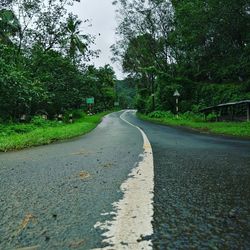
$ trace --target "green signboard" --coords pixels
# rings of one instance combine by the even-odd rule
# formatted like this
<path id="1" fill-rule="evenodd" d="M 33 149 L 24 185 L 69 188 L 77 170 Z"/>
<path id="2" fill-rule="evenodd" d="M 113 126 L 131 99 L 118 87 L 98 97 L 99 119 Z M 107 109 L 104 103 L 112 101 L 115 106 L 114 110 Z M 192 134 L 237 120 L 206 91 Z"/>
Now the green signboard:
<path id="1" fill-rule="evenodd" d="M 94 98 L 92 97 L 90 98 L 86 98 L 86 103 L 89 104 L 94 104 Z"/>

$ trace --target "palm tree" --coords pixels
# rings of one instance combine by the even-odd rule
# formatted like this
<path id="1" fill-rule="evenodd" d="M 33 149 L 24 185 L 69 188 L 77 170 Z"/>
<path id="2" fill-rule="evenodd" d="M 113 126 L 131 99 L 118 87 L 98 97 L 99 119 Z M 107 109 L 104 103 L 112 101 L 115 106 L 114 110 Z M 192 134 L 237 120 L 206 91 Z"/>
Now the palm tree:
<path id="1" fill-rule="evenodd" d="M 0 43 L 9 44 L 7 45 L 13 44 L 11 40 L 11 37 L 15 36 L 20 30 L 21 26 L 18 19 L 17 18 L 13 11 L 5 9 L 1 9 L 0 12 Z"/>
<path id="2" fill-rule="evenodd" d="M 67 21 L 66 31 L 67 35 L 68 51 L 68 55 L 74 62 L 76 57 L 78 52 L 79 52 L 82 54 L 84 54 L 85 53 L 87 49 L 87 44 L 82 40 L 85 40 L 85 42 L 88 38 L 88 36 L 80 34 L 80 26 L 82 22 L 83 21 L 77 20 L 74 16 L 70 15 Z"/>

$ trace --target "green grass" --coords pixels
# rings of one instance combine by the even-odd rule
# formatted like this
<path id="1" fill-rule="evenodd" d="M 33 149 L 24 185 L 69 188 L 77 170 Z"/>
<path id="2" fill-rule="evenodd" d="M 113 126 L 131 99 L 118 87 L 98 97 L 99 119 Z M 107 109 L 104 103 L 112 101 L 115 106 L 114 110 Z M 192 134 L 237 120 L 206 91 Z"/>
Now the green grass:
<path id="1" fill-rule="evenodd" d="M 249 139 L 250 139 L 250 122 L 210 122 L 202 121 L 202 119 L 197 119 L 197 117 L 193 117 L 193 119 L 190 114 L 189 117 L 186 115 L 180 115 L 179 118 L 176 117 L 172 115 L 172 116 L 168 114 L 164 117 L 153 117 L 149 115 L 138 114 L 137 116 L 141 119 L 144 120 L 165 125 L 185 127 L 203 132 L 215 134 L 232 136 L 243 137 Z"/>
<path id="2" fill-rule="evenodd" d="M 49 144 L 55 141 L 73 138 L 74 137 L 85 134 L 89 132 L 95 128 L 101 121 L 103 116 L 110 112 L 104 112 L 91 116 L 84 116 L 75 121 L 73 124 L 68 124 L 64 123 L 60 124 L 55 121 L 51 121 L 37 122 L 38 119 L 28 124 L 0 124 L 0 151 L 4 152 L 13 150 L 17 150 L 34 146 Z"/>

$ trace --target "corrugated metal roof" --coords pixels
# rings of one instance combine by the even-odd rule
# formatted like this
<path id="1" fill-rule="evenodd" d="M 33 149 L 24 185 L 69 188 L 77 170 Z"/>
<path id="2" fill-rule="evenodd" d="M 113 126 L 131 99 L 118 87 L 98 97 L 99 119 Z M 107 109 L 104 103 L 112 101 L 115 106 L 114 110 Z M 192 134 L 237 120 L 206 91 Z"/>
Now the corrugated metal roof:
<path id="1" fill-rule="evenodd" d="M 222 107 L 229 106 L 233 106 L 243 104 L 250 104 L 250 100 L 241 100 L 243 101 L 233 102 L 225 103 L 213 106 L 208 107 L 200 110 L 200 112 L 204 112 L 210 110 L 211 110 Z"/>

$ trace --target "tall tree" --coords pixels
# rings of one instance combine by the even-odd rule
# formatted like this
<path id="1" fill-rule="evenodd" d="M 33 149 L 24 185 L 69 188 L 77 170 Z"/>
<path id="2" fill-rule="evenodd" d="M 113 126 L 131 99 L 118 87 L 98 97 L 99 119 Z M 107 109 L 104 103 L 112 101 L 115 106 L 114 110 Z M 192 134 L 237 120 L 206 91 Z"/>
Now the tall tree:
<path id="1" fill-rule="evenodd" d="M 249 78 L 249 43 L 250 39 L 249 35 L 250 23 L 249 1 L 245 0 L 232 0 L 228 1 L 224 0 L 220 1 L 212 0 L 205 1 L 193 0 L 189 1 L 185 0 L 181 1 L 172 0 L 175 13 L 175 28 L 172 34 L 171 40 L 172 46 L 176 52 L 176 59 L 181 71 L 180 73 L 185 75 L 193 79 L 201 81 L 207 80 L 214 81 L 220 81 L 245 80 Z"/>
<path id="2" fill-rule="evenodd" d="M 80 30 L 80 26 L 82 22 L 83 21 L 78 20 L 75 16 L 72 15 L 71 14 L 67 20 L 66 33 L 66 43 L 68 47 L 69 47 L 67 52 L 70 58 L 71 58 L 74 62 L 78 52 L 83 55 L 86 52 L 87 48 L 87 42 L 89 39 L 90 38 L 86 35 L 82 35 Z"/>

